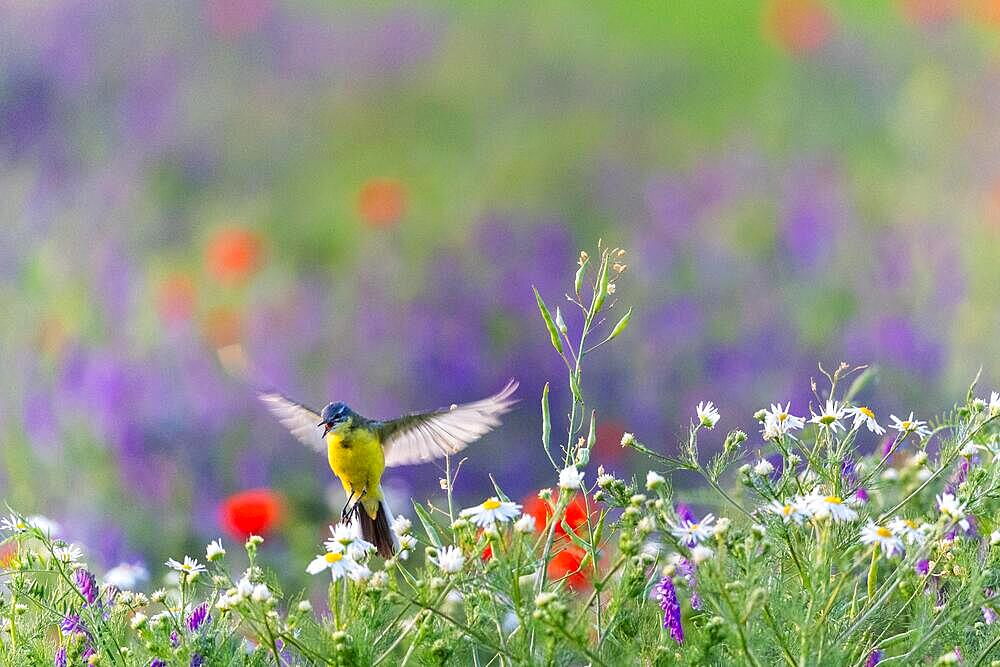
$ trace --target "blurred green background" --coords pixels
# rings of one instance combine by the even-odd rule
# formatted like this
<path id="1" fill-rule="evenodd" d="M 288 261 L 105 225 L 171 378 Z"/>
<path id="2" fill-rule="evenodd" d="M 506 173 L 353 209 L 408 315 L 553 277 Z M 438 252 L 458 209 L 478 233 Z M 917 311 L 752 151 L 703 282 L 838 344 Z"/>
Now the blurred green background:
<path id="1" fill-rule="evenodd" d="M 636 310 L 629 332 L 593 359 L 585 381 L 601 422 L 595 461 L 623 474 L 640 464 L 617 446 L 623 429 L 662 450 L 672 451 L 699 399 L 720 404 L 724 427 L 756 431 L 751 414 L 770 401 L 791 400 L 796 414 L 807 414 L 816 362 L 876 363 L 882 373 L 865 395 L 882 417 L 915 409 L 921 417 L 950 406 L 982 364 L 987 387 L 1000 379 L 1000 7 L 996 0 L 825 0 L 376 4 L 234 0 L 164 2 L 3 0 L 0 7 L 0 362 L 6 380 L 0 393 L 0 496 L 23 511 L 45 513 L 107 568 L 123 560 L 156 563 L 242 526 L 227 498 L 246 489 L 268 489 L 267 548 L 294 579 L 341 501 L 324 462 L 295 442 L 219 364 L 216 350 L 238 344 L 264 383 L 318 407 L 335 398 L 374 418 L 475 399 L 518 377 L 524 401 L 499 432 L 470 448 L 457 491 L 462 500 L 481 500 L 491 471 L 512 496 L 523 497 L 554 480 L 538 447 L 537 395 L 552 379 L 554 415 L 566 405 L 562 368 L 537 317 L 532 284 L 554 305 L 570 287 L 577 254 L 602 239 L 631 251 L 616 297 Z M 386 473 L 396 509 L 439 492 L 437 467 L 428 464 Z"/>

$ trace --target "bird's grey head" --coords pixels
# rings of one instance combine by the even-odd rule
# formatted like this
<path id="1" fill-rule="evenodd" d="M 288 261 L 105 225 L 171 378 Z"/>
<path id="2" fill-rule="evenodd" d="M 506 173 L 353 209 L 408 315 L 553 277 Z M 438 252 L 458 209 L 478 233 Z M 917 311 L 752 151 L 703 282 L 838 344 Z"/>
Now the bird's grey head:
<path id="1" fill-rule="evenodd" d="M 353 411 L 343 402 L 335 402 L 327 405 L 323 410 L 321 414 L 322 420 L 318 426 L 324 428 L 324 435 L 339 424 L 343 423 L 351 419 L 354 415 Z"/>

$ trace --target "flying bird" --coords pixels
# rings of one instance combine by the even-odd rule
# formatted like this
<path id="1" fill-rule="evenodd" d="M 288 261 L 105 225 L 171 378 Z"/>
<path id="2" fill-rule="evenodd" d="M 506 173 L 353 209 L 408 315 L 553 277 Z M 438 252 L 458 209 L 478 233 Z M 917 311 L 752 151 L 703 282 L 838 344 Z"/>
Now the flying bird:
<path id="1" fill-rule="evenodd" d="M 358 414 L 343 402 L 331 402 L 319 413 L 278 393 L 260 393 L 259 398 L 289 431 L 300 441 L 326 456 L 331 469 L 341 482 L 348 499 L 342 511 L 341 521 L 351 522 L 357 516 L 363 539 L 375 545 L 380 556 L 390 558 L 398 546 L 398 540 L 390 528 L 392 517 L 381 486 L 381 478 L 385 468 L 426 462 L 456 453 L 500 425 L 500 416 L 509 411 L 516 400 L 512 397 L 519 384 L 512 379 L 501 391 L 482 400 L 427 412 L 415 413 L 387 421 L 369 419 Z"/>

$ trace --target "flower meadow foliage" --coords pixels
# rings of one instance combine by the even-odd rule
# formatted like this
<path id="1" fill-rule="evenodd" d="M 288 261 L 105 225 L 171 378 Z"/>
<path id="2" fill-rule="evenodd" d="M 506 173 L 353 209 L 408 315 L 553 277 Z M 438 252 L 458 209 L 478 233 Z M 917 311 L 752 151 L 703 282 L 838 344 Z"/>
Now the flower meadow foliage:
<path id="1" fill-rule="evenodd" d="M 447 499 L 437 504 L 414 502 L 391 523 L 400 545 L 395 556 L 382 562 L 351 525 L 337 524 L 301 569 L 329 583 L 323 604 L 282 588 L 282 576 L 259 557 L 263 538 L 252 534 L 238 552 L 230 541 L 212 540 L 202 553 L 167 560 L 163 587 L 146 585 L 150 573 L 135 564 L 96 574 L 84 559 L 86 547 L 59 539 L 60 527 L 40 516 L 27 517 L 12 511 L 3 521 L 0 661 L 7 665 L 168 665 L 591 664 L 900 665 L 938 663 L 1000 664 L 996 593 L 1000 588 L 1000 465 L 1000 394 L 978 394 L 975 382 L 963 401 L 937 419 L 878 415 L 860 400 L 872 371 L 843 364 L 810 384 L 815 400 L 809 407 L 776 402 L 754 414 L 760 432 L 724 431 L 726 410 L 706 400 L 691 408 L 688 436 L 674 454 L 626 432 L 620 444 L 648 456 L 652 470 L 629 480 L 590 463 L 598 418 L 588 407 L 585 360 L 626 331 L 632 313 L 617 306 L 618 285 L 626 275 L 623 250 L 603 248 L 595 258 L 582 253 L 567 308 L 579 310 L 581 326 L 571 328 L 561 306 L 552 311 L 539 291 L 534 294 L 551 345 L 566 367 L 571 399 L 565 424 L 553 418 L 547 385 L 541 398 L 542 440 L 552 484 L 523 505 L 508 499 L 501 480 L 480 491 L 483 501 L 465 509 L 454 502 L 463 462 L 447 460 L 441 484 Z M 677 470 L 702 477 L 705 488 L 675 495 L 670 479 Z M 705 440 L 722 442 L 708 457 L 699 450 Z"/>

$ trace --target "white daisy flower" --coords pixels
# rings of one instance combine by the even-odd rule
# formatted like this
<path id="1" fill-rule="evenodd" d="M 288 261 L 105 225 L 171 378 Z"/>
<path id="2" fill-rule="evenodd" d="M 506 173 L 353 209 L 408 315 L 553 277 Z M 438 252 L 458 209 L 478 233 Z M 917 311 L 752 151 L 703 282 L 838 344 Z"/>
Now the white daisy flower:
<path id="1" fill-rule="evenodd" d="M 959 502 L 953 494 L 949 493 L 945 493 L 937 496 L 936 498 L 940 512 L 945 516 L 953 521 L 957 522 L 962 528 L 967 530 L 969 526 L 969 522 L 965 519 L 965 504 Z"/>
<path id="2" fill-rule="evenodd" d="M 205 566 L 201 565 L 197 560 L 185 555 L 182 563 L 172 558 L 164 563 L 169 568 L 189 577 L 195 577 L 200 573 L 205 571 Z"/>
<path id="3" fill-rule="evenodd" d="M 216 560 L 225 556 L 226 552 L 221 543 L 221 539 L 216 539 L 208 544 L 206 548 L 206 559 L 211 562 Z"/>
<path id="4" fill-rule="evenodd" d="M 596 482 L 599 488 L 605 489 L 616 481 L 614 475 L 607 473 L 602 473 L 598 475 Z"/>
<path id="5" fill-rule="evenodd" d="M 765 439 L 773 439 L 774 437 L 781 436 L 792 430 L 802 429 L 805 423 L 805 419 L 790 414 L 790 402 L 788 402 L 783 408 L 780 403 L 776 404 L 772 403 L 769 410 L 765 410 L 764 425 L 764 435 Z"/>
<path id="6" fill-rule="evenodd" d="M 763 477 L 771 474 L 774 470 L 774 465 L 765 459 L 762 459 L 757 461 L 753 467 L 753 472 L 758 476 Z"/>
<path id="7" fill-rule="evenodd" d="M 804 509 L 798 500 L 787 501 L 783 503 L 777 500 L 774 500 L 764 508 L 767 510 L 781 517 L 784 523 L 793 522 L 800 525 L 809 514 Z"/>
<path id="8" fill-rule="evenodd" d="M 521 505 L 513 502 L 501 501 L 496 497 L 491 497 L 479 505 L 464 509 L 460 512 L 460 516 L 467 518 L 478 527 L 483 528 L 499 523 L 509 522 L 521 514 Z"/>
<path id="9" fill-rule="evenodd" d="M 931 527 L 926 524 L 920 524 L 911 519 L 905 519 L 898 517 L 889 522 L 889 527 L 894 534 L 902 538 L 907 544 L 918 545 L 923 544 L 926 540 L 928 531 Z"/>
<path id="10" fill-rule="evenodd" d="M 123 591 L 132 590 L 137 587 L 140 583 L 149 580 L 149 574 L 147 570 L 143 565 L 136 563 L 135 564 L 123 562 L 111 569 L 105 574 L 104 579 L 105 583 L 116 588 Z"/>
<path id="11" fill-rule="evenodd" d="M 721 416 L 718 410 L 711 401 L 706 402 L 699 402 L 696 407 L 696 414 L 700 425 L 710 429 L 716 425 Z"/>
<path id="12" fill-rule="evenodd" d="M 1000 393 L 993 391 L 990 396 L 988 407 L 990 417 L 994 417 L 1000 415 Z"/>
<path id="13" fill-rule="evenodd" d="M 563 489 L 573 490 L 578 489 L 583 485 L 584 473 L 578 470 L 575 465 L 571 465 L 560 471 L 558 486 Z"/>
<path id="14" fill-rule="evenodd" d="M 876 545 L 880 548 L 882 553 L 886 558 L 890 558 L 897 552 L 902 553 L 903 549 L 903 543 L 890 528 L 878 525 L 871 521 L 861 529 L 860 539 L 865 544 L 871 544 Z"/>
<path id="15" fill-rule="evenodd" d="M 313 575 L 319 574 L 325 570 L 329 570 L 332 580 L 336 581 L 350 575 L 351 572 L 357 565 L 349 556 L 342 552 L 334 552 L 328 551 L 327 553 L 318 555 L 307 565 L 306 572 Z"/>
<path id="16" fill-rule="evenodd" d="M 662 487 L 666 482 L 665 477 L 651 470 L 647 472 L 646 485 L 647 490 L 654 491 L 657 489 Z"/>
<path id="17" fill-rule="evenodd" d="M 266 602 L 271 599 L 272 595 L 266 584 L 260 583 L 255 586 L 251 594 L 251 600 L 255 602 Z"/>
<path id="18" fill-rule="evenodd" d="M 856 519 L 858 515 L 856 511 L 846 504 L 842 498 L 834 495 L 822 496 L 816 494 L 803 498 L 807 505 L 812 516 L 818 519 L 829 517 L 835 522 L 852 521 Z"/>
<path id="19" fill-rule="evenodd" d="M 66 564 L 82 562 L 83 556 L 82 548 L 75 544 L 67 544 L 53 547 L 53 554 L 56 559 Z"/>
<path id="20" fill-rule="evenodd" d="M 686 546 L 691 547 L 710 538 L 714 535 L 714 528 L 713 524 L 716 518 L 711 514 L 707 514 L 700 522 L 693 522 L 684 520 L 677 524 L 669 523 L 670 531 L 678 540 L 682 544 Z"/>
<path id="21" fill-rule="evenodd" d="M 465 557 L 460 548 L 453 546 L 447 546 L 438 550 L 437 556 L 428 559 L 442 571 L 447 574 L 453 574 L 461 571 L 465 563 Z"/>
<path id="22" fill-rule="evenodd" d="M 993 546 L 1000 544 L 1000 531 L 995 530 L 991 532 L 989 540 L 990 545 Z"/>
<path id="23" fill-rule="evenodd" d="M 907 419 L 901 420 L 894 414 L 889 416 L 893 423 L 889 426 L 894 429 L 903 434 L 907 434 L 913 432 L 922 437 L 926 437 L 930 435 L 930 431 L 926 427 L 926 421 L 914 420 L 914 414 L 912 411 Z"/>
<path id="24" fill-rule="evenodd" d="M 26 521 L 20 519 L 12 513 L 10 515 L 0 520 L 0 529 L 10 532 L 18 533 L 23 532 L 29 528 L 29 526 Z"/>
<path id="25" fill-rule="evenodd" d="M 835 401 L 831 400 L 827 400 L 823 409 L 819 414 L 813 413 L 809 422 L 817 424 L 828 428 L 834 431 L 844 429 L 844 426 L 838 421 L 844 417 L 844 409 Z"/>
<path id="26" fill-rule="evenodd" d="M 359 533 L 360 528 L 352 523 L 350 524 L 339 523 L 334 526 L 329 526 L 332 537 L 324 542 L 327 551 L 347 554 L 352 561 L 361 561 L 369 554 L 375 551 L 375 546 L 361 537 Z"/>
<path id="27" fill-rule="evenodd" d="M 514 523 L 514 530 L 519 533 L 529 534 L 535 532 L 536 522 L 534 516 L 530 514 L 524 514 Z"/>
<path id="28" fill-rule="evenodd" d="M 886 429 L 877 423 L 874 412 L 868 406 L 849 407 L 846 411 L 846 416 L 854 418 L 852 428 L 857 429 L 863 424 L 867 427 L 869 431 L 877 435 L 881 435 L 885 433 Z"/>
<path id="29" fill-rule="evenodd" d="M 710 558 L 715 552 L 710 548 L 700 544 L 691 549 L 691 559 L 696 565 L 702 563 Z"/>
<path id="30" fill-rule="evenodd" d="M 412 527 L 412 523 L 409 519 L 402 515 L 396 515 L 391 522 L 391 528 L 396 535 L 399 536 L 409 533 Z"/>

